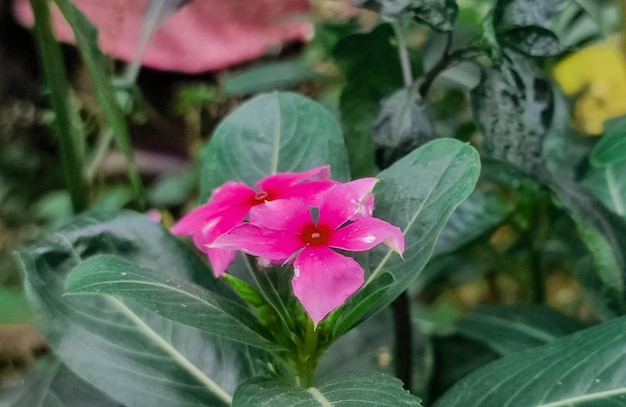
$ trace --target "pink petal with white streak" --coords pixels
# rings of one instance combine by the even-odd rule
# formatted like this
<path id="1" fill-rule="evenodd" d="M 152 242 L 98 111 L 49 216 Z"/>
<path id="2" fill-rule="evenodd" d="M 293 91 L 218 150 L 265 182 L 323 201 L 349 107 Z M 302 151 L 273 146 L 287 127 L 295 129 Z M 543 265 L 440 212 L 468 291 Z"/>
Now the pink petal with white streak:
<path id="1" fill-rule="evenodd" d="M 335 229 L 350 219 L 354 219 L 361 209 L 368 200 L 371 192 L 378 180 L 375 178 L 362 178 L 348 183 L 335 185 L 323 193 L 320 198 L 319 218 L 318 223 L 326 226 L 331 229 Z"/>
<path id="2" fill-rule="evenodd" d="M 330 236 L 328 243 L 329 247 L 352 251 L 366 251 L 382 243 L 399 253 L 404 252 L 404 238 L 401 229 L 377 218 L 368 217 L 366 218 L 361 218 L 349 224 L 334 231 Z"/>

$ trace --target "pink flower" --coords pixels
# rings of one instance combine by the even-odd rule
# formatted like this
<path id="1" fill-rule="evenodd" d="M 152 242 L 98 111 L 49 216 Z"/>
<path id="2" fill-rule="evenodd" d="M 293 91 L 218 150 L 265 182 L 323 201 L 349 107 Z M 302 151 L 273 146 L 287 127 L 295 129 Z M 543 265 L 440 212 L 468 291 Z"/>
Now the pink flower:
<path id="1" fill-rule="evenodd" d="M 207 254 L 216 277 L 221 276 L 235 257 L 236 251 L 227 249 L 207 247 L 220 236 L 240 224 L 247 216 L 251 208 L 268 201 L 298 197 L 311 206 L 316 206 L 319 193 L 337 183 L 328 179 L 330 175 L 329 165 L 324 165 L 304 172 L 294 173 L 278 173 L 267 177 L 261 180 L 256 184 L 254 189 L 244 183 L 229 181 L 214 190 L 210 199 L 207 204 L 200 206 L 186 215 L 170 229 L 174 235 L 192 235 L 195 245 L 201 250 Z"/>
<path id="2" fill-rule="evenodd" d="M 294 293 L 314 322 L 318 323 L 333 310 L 345 302 L 364 282 L 364 271 L 356 261 L 333 250 L 362 251 L 369 250 L 382 242 L 397 252 L 402 253 L 404 249 L 404 238 L 400 229 L 380 219 L 359 214 L 371 199 L 371 192 L 377 180 L 373 178 L 366 178 L 343 184 L 338 184 L 321 193 L 318 200 L 319 208 L 317 222 L 312 216 L 309 205 L 301 199 L 287 199 L 268 202 L 250 209 L 250 220 L 218 238 L 210 247 L 238 249 L 250 254 L 281 262 L 294 261 L 294 276 L 292 283 Z"/>

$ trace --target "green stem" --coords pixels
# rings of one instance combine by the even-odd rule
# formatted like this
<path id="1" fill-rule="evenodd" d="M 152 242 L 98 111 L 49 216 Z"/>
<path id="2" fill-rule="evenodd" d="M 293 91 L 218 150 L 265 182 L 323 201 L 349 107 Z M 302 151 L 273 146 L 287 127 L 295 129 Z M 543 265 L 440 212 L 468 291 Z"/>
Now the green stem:
<path id="1" fill-rule="evenodd" d="M 50 19 L 50 10 L 47 0 L 29 0 L 34 14 L 34 27 L 39 53 L 40 60 L 49 92 L 50 103 L 55 113 L 55 125 L 53 129 L 57 136 L 60 145 L 62 165 L 67 186 L 71 199 L 74 212 L 81 212 L 88 207 L 89 191 L 84 169 L 82 140 L 72 123 L 72 110 L 68 102 L 69 84 L 60 47 L 53 35 Z"/>
<path id="2" fill-rule="evenodd" d="M 314 383 L 314 374 L 319 355 L 318 346 L 318 342 L 319 330 L 317 330 L 314 322 L 309 318 L 307 323 L 303 346 L 298 356 L 298 360 L 296 363 L 296 369 L 298 373 L 298 382 L 300 386 L 306 388 L 313 387 Z"/>
<path id="3" fill-rule="evenodd" d="M 146 193 L 137 167 L 134 161 L 133 152 L 125 116 L 116 99 L 114 90 L 104 67 L 106 66 L 104 58 L 96 43 L 97 37 L 95 29 L 70 0 L 53 0 L 72 29 L 75 39 L 95 88 L 95 94 L 104 118 L 110 128 L 118 148 L 126 159 L 129 181 L 137 198 L 140 207 L 145 208 L 146 202 Z M 36 0 L 41 3 L 44 0 Z"/>
<path id="4" fill-rule="evenodd" d="M 394 320 L 395 340 L 395 367 L 396 375 L 404 384 L 404 388 L 410 391 L 412 386 L 413 348 L 411 319 L 410 316 L 410 306 L 409 299 L 406 289 L 392 303 L 392 308 Z"/>
<path id="5" fill-rule="evenodd" d="M 409 87 L 413 84 L 413 77 L 412 70 L 408 53 L 402 30 L 397 20 L 392 20 L 391 23 L 397 42 L 398 49 L 401 66 L 403 77 L 404 86 Z"/>

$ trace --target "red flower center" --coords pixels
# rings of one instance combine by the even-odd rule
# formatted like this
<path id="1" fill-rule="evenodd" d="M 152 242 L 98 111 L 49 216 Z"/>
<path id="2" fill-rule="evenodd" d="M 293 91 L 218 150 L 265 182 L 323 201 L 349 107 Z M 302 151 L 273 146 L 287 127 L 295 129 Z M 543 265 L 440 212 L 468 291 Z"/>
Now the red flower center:
<path id="1" fill-rule="evenodd" d="M 272 200 L 271 199 L 270 195 L 266 192 L 264 191 L 260 191 L 255 194 L 250 203 L 254 206 L 254 205 L 258 205 L 270 200 Z"/>
<path id="2" fill-rule="evenodd" d="M 303 240 L 306 244 L 313 245 L 320 245 L 325 244 L 328 240 L 329 236 L 329 232 L 327 228 L 323 226 L 310 225 L 304 228 L 301 235 Z"/>

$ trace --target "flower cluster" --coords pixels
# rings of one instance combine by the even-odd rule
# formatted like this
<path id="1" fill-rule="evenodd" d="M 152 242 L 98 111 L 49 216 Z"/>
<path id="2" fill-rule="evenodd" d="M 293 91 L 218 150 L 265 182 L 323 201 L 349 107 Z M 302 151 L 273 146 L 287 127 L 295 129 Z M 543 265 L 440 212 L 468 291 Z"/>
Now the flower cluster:
<path id="1" fill-rule="evenodd" d="M 329 180 L 330 173 L 327 165 L 299 173 L 280 173 L 264 178 L 252 188 L 242 183 L 228 182 L 214 191 L 208 203 L 195 209 L 184 217 L 171 229 L 174 234 L 192 236 L 197 247 L 207 254 L 216 276 L 223 275 L 238 249 L 276 264 L 293 264 L 294 270 L 292 285 L 294 293 L 314 322 L 318 322 L 340 305 L 364 283 L 364 271 L 355 260 L 339 253 L 333 249 L 349 251 L 366 251 L 381 243 L 401 254 L 405 248 L 401 229 L 372 216 L 374 201 L 372 191 L 378 179 L 366 178 L 345 183 Z"/>

